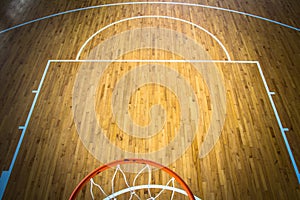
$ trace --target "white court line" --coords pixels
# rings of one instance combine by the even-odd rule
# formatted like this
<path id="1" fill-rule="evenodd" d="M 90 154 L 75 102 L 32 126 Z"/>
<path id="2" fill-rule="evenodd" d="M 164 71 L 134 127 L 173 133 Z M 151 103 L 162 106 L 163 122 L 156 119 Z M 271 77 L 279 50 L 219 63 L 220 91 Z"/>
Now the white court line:
<path id="1" fill-rule="evenodd" d="M 89 42 L 91 40 L 98 34 L 105 30 L 106 29 L 116 24 L 131 20 L 138 19 L 151 18 L 155 18 L 170 19 L 180 21 L 191 25 L 207 33 L 208 34 L 221 46 L 224 51 L 226 55 L 228 60 L 232 60 L 231 59 L 227 50 L 220 40 L 214 35 L 210 32 L 204 28 L 198 25 L 186 20 L 179 18 L 172 17 L 168 16 L 154 15 L 151 15 L 147 16 L 138 16 L 127 18 L 117 21 L 114 22 L 102 28 L 96 32 L 91 36 L 87 39 L 80 49 L 76 57 L 76 60 L 79 60 L 79 58 L 82 52 L 85 47 Z"/>
<path id="2" fill-rule="evenodd" d="M 226 63 L 239 63 L 244 64 L 242 63 L 256 64 L 258 68 L 261 77 L 272 107 L 280 129 L 290 158 L 299 183 L 300 185 L 300 174 L 295 160 L 285 133 L 289 129 L 283 127 L 275 105 L 271 95 L 272 95 L 270 91 L 263 73 L 260 65 L 258 61 L 234 61 L 212 60 L 48 60 L 36 94 L 26 121 L 25 126 L 20 126 L 19 129 L 22 129 L 22 134 L 20 138 L 12 161 L 10 167 L 8 171 L 2 171 L 0 179 L 0 199 L 2 199 L 5 190 L 15 162 L 16 158 L 18 154 L 25 134 L 33 111 L 40 92 L 42 87 L 50 65 L 50 63 L 61 62 L 187 62 L 198 62 L 209 63 L 207 62 Z"/>
<path id="3" fill-rule="evenodd" d="M 20 27 L 36 22 L 54 17 L 66 14 L 92 9 L 115 6 L 131 5 L 140 4 L 155 4 L 174 5 L 191 6 L 195 7 L 199 7 L 216 10 L 224 11 L 247 16 L 262 20 L 282 26 L 288 28 L 298 31 L 300 31 L 300 28 L 298 28 L 273 20 L 267 18 L 252 14 L 235 10 L 219 7 L 200 4 L 187 3 L 179 2 L 125 2 L 121 3 L 116 3 L 100 5 L 86 7 L 74 9 L 53 14 L 39 18 L 25 22 L 9 28 L 0 31 L 0 34 L 4 33 L 17 28 Z"/>
<path id="4" fill-rule="evenodd" d="M 153 62 L 163 63 L 167 62 L 172 63 L 239 63 L 244 64 L 242 63 L 249 64 L 255 64 L 258 62 L 256 61 L 242 61 L 224 60 L 140 60 L 136 59 L 130 60 L 131 59 L 123 60 L 71 60 L 65 59 L 67 60 L 49 60 L 49 61 L 54 63 L 57 62 L 71 62 L 69 63 L 75 62 L 73 63 L 80 62 L 100 62 L 98 63 L 113 62 L 123 63 L 130 62 L 146 62 L 155 63 Z"/>

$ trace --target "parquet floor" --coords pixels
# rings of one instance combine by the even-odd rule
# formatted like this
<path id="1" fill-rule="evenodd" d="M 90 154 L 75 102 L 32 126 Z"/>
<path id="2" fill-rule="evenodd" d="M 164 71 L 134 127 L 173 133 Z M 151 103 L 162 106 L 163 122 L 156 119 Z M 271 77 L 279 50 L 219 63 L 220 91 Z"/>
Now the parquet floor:
<path id="1" fill-rule="evenodd" d="M 149 159 L 165 165 L 180 175 L 186 182 L 196 196 L 202 199 L 300 199 L 300 188 L 294 166 L 300 166 L 300 102 L 300 77 L 300 23 L 299 16 L 300 4 L 296 1 L 225 1 L 213 1 L 197 2 L 191 1 L 186 3 L 195 3 L 246 12 L 291 25 L 297 30 L 256 18 L 236 13 L 199 6 L 169 3 L 136 3 L 106 6 L 74 12 L 45 19 L 16 28 L 0 34 L 0 152 L 1 186 L 3 190 L 4 174 L 11 173 L 2 199 L 67 199 L 78 182 L 93 169 L 107 162 L 128 157 L 135 157 Z M 60 1 L 55 3 L 46 1 L 7 1 L 0 2 L 0 31 L 21 23 L 55 13 L 100 4 L 95 1 Z M 165 184 L 168 178 L 155 171 L 153 175 L 153 184 Z M 282 134 L 286 134 L 295 161 L 293 165 Z M 110 189 L 111 174 L 101 180 L 106 190 Z M 21 136 L 24 136 L 13 167 L 14 154 Z M 91 198 L 87 192 L 80 197 Z M 107 1 L 102 4 L 116 3 Z M 141 194 L 145 199 L 147 194 Z M 182 195 L 174 198 L 181 199 Z"/>

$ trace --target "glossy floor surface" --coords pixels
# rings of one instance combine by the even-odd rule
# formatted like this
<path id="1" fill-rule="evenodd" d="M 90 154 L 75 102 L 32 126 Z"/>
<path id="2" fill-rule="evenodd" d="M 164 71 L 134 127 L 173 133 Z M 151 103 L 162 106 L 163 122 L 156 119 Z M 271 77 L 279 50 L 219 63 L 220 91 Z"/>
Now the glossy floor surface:
<path id="1" fill-rule="evenodd" d="M 152 160 L 168 167 L 181 176 L 196 196 L 202 199 L 300 199 L 300 175 L 298 169 L 300 165 L 300 67 L 300 1 L 224 1 L 154 2 L 150 3 L 140 2 L 52 1 L 4 1 L 0 2 L 0 106 L 0 169 L 2 173 L 0 181 L 4 199 L 67 199 L 81 179 L 95 168 L 111 161 L 132 157 Z M 154 169 L 150 184 L 166 185 L 170 177 Z M 112 171 L 97 179 L 107 193 L 111 193 Z M 133 171 L 134 167 L 124 168 L 131 186 L 138 171 Z M 127 187 L 120 173 L 116 189 Z M 147 184 L 147 177 L 144 173 L 139 179 L 138 184 Z M 143 198 L 150 198 L 150 191 L 137 192 Z M 91 198 L 87 187 L 80 197 Z M 171 193 L 165 192 L 160 199 L 170 198 Z M 87 8 L 66 13 L 62 13 L 76 8 Z M 151 195 L 158 194 L 160 190 L 152 190 Z M 179 194 L 175 199 L 183 199 Z"/>

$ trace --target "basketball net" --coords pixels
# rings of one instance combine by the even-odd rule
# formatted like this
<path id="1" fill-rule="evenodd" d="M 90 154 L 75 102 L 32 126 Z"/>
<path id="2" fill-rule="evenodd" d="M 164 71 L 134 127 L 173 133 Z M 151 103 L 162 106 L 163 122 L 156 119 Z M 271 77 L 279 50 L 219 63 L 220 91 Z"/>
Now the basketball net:
<path id="1" fill-rule="evenodd" d="M 115 161 L 114 162 L 104 165 L 98 168 L 93 171 L 81 181 L 70 196 L 70 200 L 76 199 L 83 187 L 88 185 L 89 181 L 89 192 L 92 199 L 116 200 L 117 198 L 124 199 L 124 195 L 127 194 L 126 199 L 130 200 L 135 199 L 141 200 L 142 199 L 152 200 L 161 199 L 166 199 L 166 195 L 167 197 L 172 200 L 174 199 L 175 193 L 181 195 L 180 199 L 195 199 L 199 200 L 199 198 L 193 195 L 191 191 L 184 181 L 174 172 L 168 168 L 161 165 L 157 163 L 151 161 L 140 159 L 127 159 L 123 160 Z M 171 178 L 163 185 L 159 185 L 151 183 L 153 179 L 152 174 L 153 167 L 165 172 L 170 175 Z M 98 174 L 108 170 L 109 169 L 114 169 L 113 174 L 110 183 L 111 187 L 109 192 L 106 186 L 106 190 L 98 181 L 102 179 L 95 180 Z M 124 164 L 141 164 L 144 166 L 134 175 L 136 176 L 129 178 L 134 181 L 130 181 L 126 175 L 124 168 Z M 120 189 L 117 186 L 122 183 L 121 178 L 124 182 L 124 187 Z M 137 183 L 137 180 L 141 181 L 141 179 L 145 181 L 145 184 Z M 176 187 L 174 183 L 178 182 L 180 186 L 182 189 Z M 107 176 L 105 181 L 108 182 Z"/>

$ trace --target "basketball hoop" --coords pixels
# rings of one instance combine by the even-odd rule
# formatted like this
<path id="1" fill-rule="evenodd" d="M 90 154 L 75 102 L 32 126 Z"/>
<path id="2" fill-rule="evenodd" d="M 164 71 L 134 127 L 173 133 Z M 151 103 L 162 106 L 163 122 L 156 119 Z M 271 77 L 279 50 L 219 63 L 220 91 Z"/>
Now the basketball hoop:
<path id="1" fill-rule="evenodd" d="M 125 193 L 130 193 L 130 200 L 134 195 L 137 199 L 141 199 L 135 191 L 142 190 L 149 190 L 147 191 L 150 195 L 150 198 L 147 198 L 153 200 L 159 197 L 163 191 L 172 191 L 171 199 L 173 199 L 174 193 L 179 193 L 187 196 L 191 200 L 195 200 L 200 198 L 194 196 L 187 184 L 183 180 L 182 178 L 178 176 L 175 172 L 168 168 L 162 165 L 152 161 L 141 159 L 125 159 L 123 160 L 117 160 L 99 167 L 94 170 L 90 173 L 83 179 L 81 181 L 74 190 L 70 196 L 69 200 L 74 200 L 85 185 L 90 181 L 90 192 L 93 200 L 94 199 L 93 188 L 94 187 L 98 188 L 102 193 L 105 197 L 104 199 L 116 199 L 116 197 Z M 99 184 L 95 183 L 93 178 L 97 175 L 111 168 L 115 168 L 112 179 L 112 194 L 108 195 L 105 192 Z M 151 179 L 151 171 L 150 167 L 153 167 L 162 171 L 166 173 L 172 177 L 167 183 L 166 185 L 156 185 L 150 183 Z M 122 171 L 121 165 L 125 165 L 128 164 L 140 164 L 145 165 L 137 174 L 134 178 L 133 182 L 131 187 L 130 185 L 123 170 Z M 120 172 L 122 177 L 123 177 L 126 184 L 126 188 L 115 192 L 114 189 L 114 181 L 115 177 L 118 172 Z M 136 186 L 135 184 L 137 179 L 146 169 L 149 175 L 148 183 L 144 185 L 140 185 Z M 160 191 L 154 198 L 151 194 L 150 189 L 160 189 Z M 174 187 L 174 180 L 183 188 L 181 189 Z"/>

